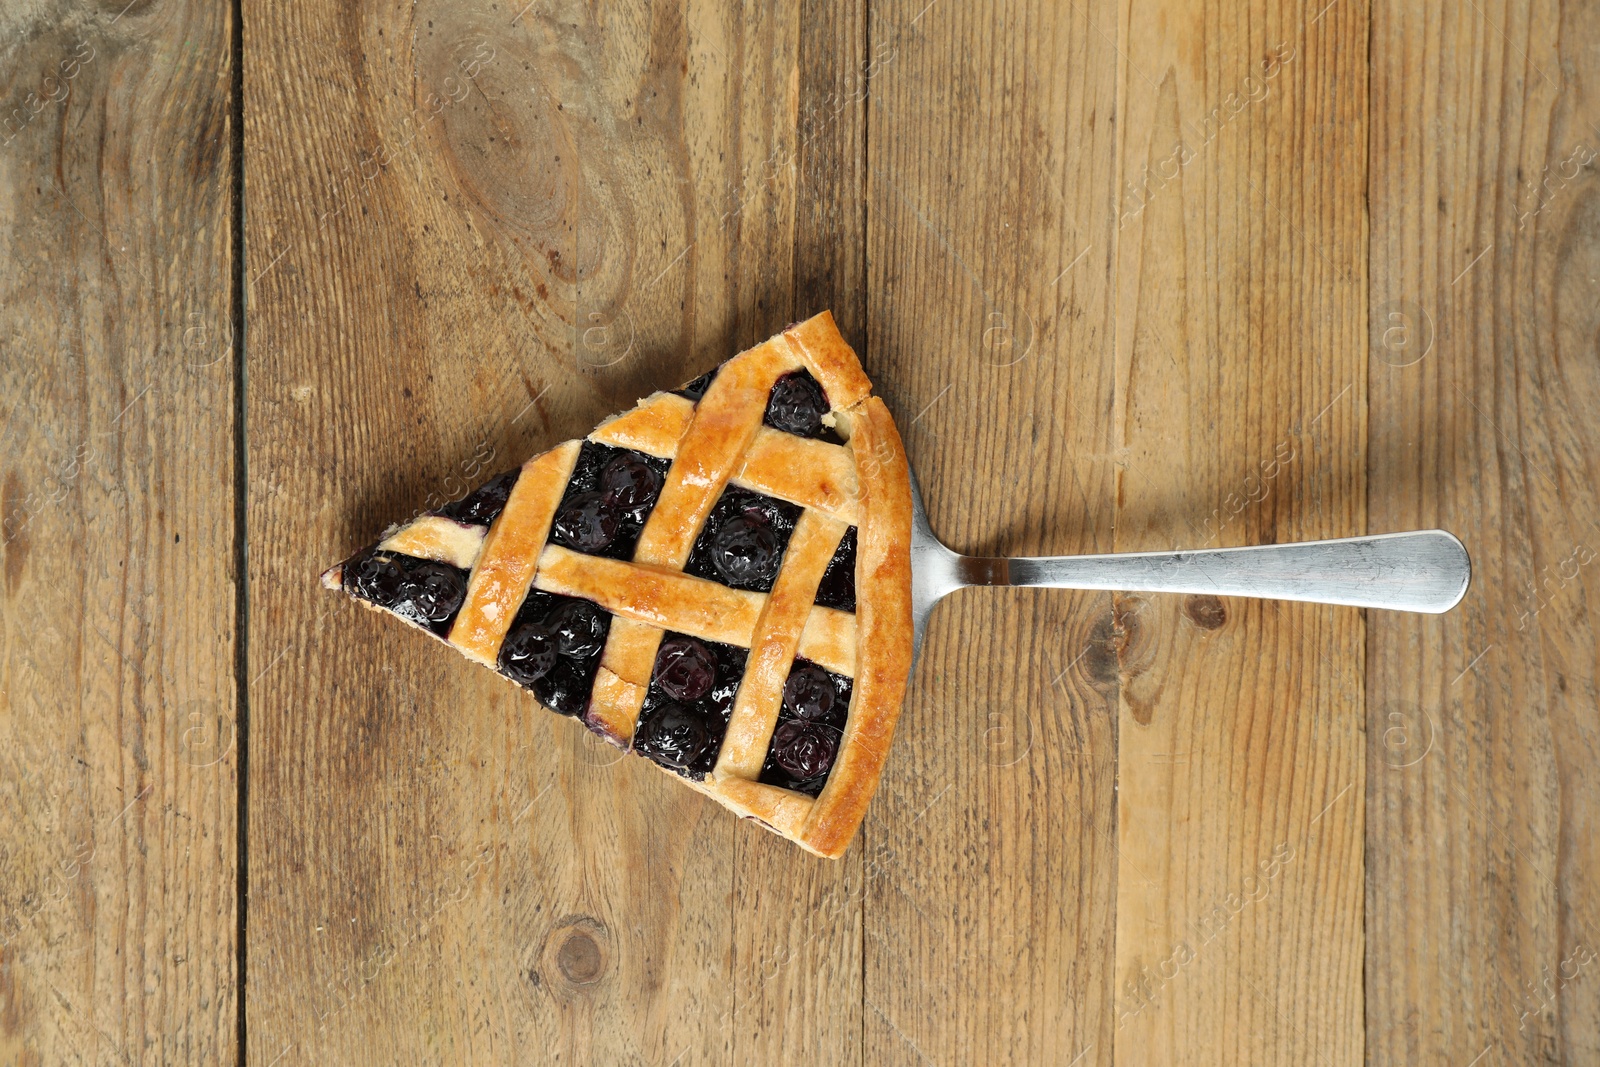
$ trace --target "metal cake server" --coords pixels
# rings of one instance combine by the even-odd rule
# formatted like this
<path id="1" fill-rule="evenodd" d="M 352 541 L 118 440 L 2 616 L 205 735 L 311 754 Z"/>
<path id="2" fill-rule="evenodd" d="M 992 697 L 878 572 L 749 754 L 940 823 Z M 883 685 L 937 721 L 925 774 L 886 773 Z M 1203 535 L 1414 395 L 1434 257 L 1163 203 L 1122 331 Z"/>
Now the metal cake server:
<path id="1" fill-rule="evenodd" d="M 1469 586 L 1471 567 L 1466 549 L 1454 535 L 1439 529 L 1264 546 L 1053 557 L 984 558 L 961 555 L 942 544 L 931 531 L 915 473 L 911 471 L 912 524 L 911 549 L 915 665 L 933 606 L 946 595 L 964 586 L 1015 586 L 1243 596 L 1441 614 L 1459 603 Z"/>

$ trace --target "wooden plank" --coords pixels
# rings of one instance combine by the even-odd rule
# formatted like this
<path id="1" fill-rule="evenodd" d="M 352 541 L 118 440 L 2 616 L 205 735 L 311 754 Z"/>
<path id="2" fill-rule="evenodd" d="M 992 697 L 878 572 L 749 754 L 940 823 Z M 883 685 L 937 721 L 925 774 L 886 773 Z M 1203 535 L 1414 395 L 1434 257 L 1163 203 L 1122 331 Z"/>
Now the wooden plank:
<path id="1" fill-rule="evenodd" d="M 662 384 L 683 381 L 789 321 L 802 293 L 827 294 L 827 278 L 794 276 L 795 242 L 827 242 L 834 224 L 797 209 L 798 52 L 850 37 L 828 25 L 801 35 L 798 7 L 695 2 L 628 9 L 571 4 L 303 3 L 250 9 L 248 115 L 252 348 L 249 421 L 252 563 L 251 1056 L 264 1062 L 522 1062 L 532 1047 L 554 1062 L 704 1062 L 740 1049 L 761 1060 L 784 1020 L 812 1027 L 820 1051 L 858 1045 L 859 941 L 843 937 L 800 947 L 817 891 L 843 896 L 850 870 L 784 852 L 650 766 L 600 746 L 484 671 L 315 589 L 314 572 L 384 525 L 596 422 Z M 789 959 L 787 992 L 762 1001 L 747 946 Z M 826 146 L 805 164 L 810 197 L 823 197 L 818 181 L 850 180 L 848 154 Z M 741 863 L 764 878 L 801 877 L 787 899 L 745 879 Z M 799 997 L 830 1016 L 826 1028 L 793 1013 Z"/>
<path id="2" fill-rule="evenodd" d="M 1366 4 L 1353 0 L 1326 7 L 1270 3 L 1245 12 L 1138 0 L 1121 23 L 1116 435 L 1120 450 L 1117 550 L 1283 541 L 1361 533 L 1364 525 L 1364 195 Z M 1363 623 L 1357 611 L 1204 597 L 1118 597 L 1116 611 L 1120 678 L 1116 1048 L 1118 1063 L 1357 1063 L 1362 1057 Z"/>
<path id="3" fill-rule="evenodd" d="M 879 63 L 868 100 L 868 345 L 870 366 L 901 427 L 936 529 L 954 548 L 977 553 L 1062 553 L 1110 549 L 1114 485 L 1108 447 L 1113 380 L 1110 358 L 1115 52 L 1097 35 L 1092 18 L 1114 19 L 1111 7 L 1019 2 L 1001 18 L 969 4 L 913 2 L 873 4 L 868 33 L 869 60 Z M 1110 636 L 1108 596 L 987 591 L 962 593 L 936 611 L 884 779 L 864 832 L 865 939 L 864 1063 L 1110 1063 L 1112 1054 L 1111 985 L 1114 883 L 1115 672 L 1104 673 Z"/>
<path id="4" fill-rule="evenodd" d="M 1592 170 L 1600 140 L 1600 98 L 1580 71 L 1600 41 L 1600 13 L 1547 3 L 1376 5 L 1372 41 L 1371 444 L 1368 459 L 1373 528 L 1441 525 L 1460 533 L 1474 559 L 1474 584 L 1463 607 L 1439 620 L 1375 613 L 1369 624 L 1368 1042 L 1375 1062 L 1588 1063 L 1600 1056 L 1600 1004 L 1594 960 L 1600 940 L 1600 849 L 1593 832 L 1600 794 L 1592 769 L 1600 750 L 1596 729 L 1597 587 L 1600 369 L 1595 363 L 1600 192 Z"/>
<path id="5" fill-rule="evenodd" d="M 11 5 L 0 16 L 0 417 L 0 554 L 5 608 L 0 609 L 0 1063 L 231 1063 L 236 1057 L 236 871 L 234 374 L 231 322 L 233 188 L 231 23 L 227 4 L 179 3 L 152 10 Z"/>
<path id="6" fill-rule="evenodd" d="M 736 831 L 734 859 L 733 1005 L 730 1023 L 733 1063 L 844 1063 L 857 1061 L 861 1050 L 863 851 L 860 840 L 841 861 L 818 860 L 749 822 Z M 866 0 L 803 0 L 795 9 L 794 51 L 783 50 L 781 58 L 794 63 L 797 82 L 796 117 L 792 130 L 780 131 L 774 150 L 752 176 L 766 172 L 793 190 L 792 298 L 769 310 L 773 330 L 830 307 L 841 330 L 862 357 L 869 376 L 877 376 L 872 353 L 864 347 L 866 321 L 864 176 L 865 96 L 871 85 L 865 64 Z"/>

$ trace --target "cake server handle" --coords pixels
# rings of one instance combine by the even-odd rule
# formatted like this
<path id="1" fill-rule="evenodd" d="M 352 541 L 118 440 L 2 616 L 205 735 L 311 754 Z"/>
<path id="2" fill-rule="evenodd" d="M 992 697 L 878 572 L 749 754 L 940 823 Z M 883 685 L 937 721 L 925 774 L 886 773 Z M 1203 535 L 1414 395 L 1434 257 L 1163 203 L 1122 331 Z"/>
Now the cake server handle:
<path id="1" fill-rule="evenodd" d="M 1262 546 L 1081 556 L 993 558 L 959 557 L 958 570 L 962 584 L 1226 595 L 1333 604 L 1435 614 L 1448 611 L 1461 601 L 1470 583 L 1471 563 L 1464 545 L 1446 530 L 1429 530 Z"/>

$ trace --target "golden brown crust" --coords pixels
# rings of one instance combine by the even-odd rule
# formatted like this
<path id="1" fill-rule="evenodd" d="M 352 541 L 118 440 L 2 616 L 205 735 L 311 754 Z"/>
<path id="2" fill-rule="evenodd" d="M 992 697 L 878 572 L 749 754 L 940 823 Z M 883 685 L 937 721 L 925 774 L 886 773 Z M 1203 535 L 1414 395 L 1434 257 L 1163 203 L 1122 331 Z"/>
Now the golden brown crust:
<path id="1" fill-rule="evenodd" d="M 810 851 L 816 852 L 801 835 L 805 823 L 814 805 L 812 798 L 799 793 L 736 776 L 713 773 L 703 784 L 708 795 L 742 816 L 753 818 Z"/>
<path id="2" fill-rule="evenodd" d="M 820 854 L 835 857 L 843 853 L 860 825 L 878 783 L 901 708 L 912 659 L 910 540 L 911 507 L 908 468 L 900 437 L 885 406 L 876 398 L 868 398 L 858 407 L 853 444 L 860 473 L 862 518 L 858 528 L 856 588 L 859 657 L 850 710 L 837 760 L 803 830 L 802 842 Z"/>
<path id="3" fill-rule="evenodd" d="M 641 533 L 634 558 L 637 562 L 681 569 L 706 518 L 762 422 L 771 385 L 777 377 L 798 365 L 787 347 L 773 339 L 726 362 L 698 404 L 678 446 L 656 504 Z"/>
<path id="4" fill-rule="evenodd" d="M 816 855 L 838 857 L 856 832 L 883 769 L 910 666 L 910 500 L 906 459 L 893 422 L 826 312 L 725 363 L 699 403 L 661 392 L 598 427 L 589 439 L 673 460 L 630 563 L 582 554 L 548 542 L 551 522 L 567 488 L 582 442 L 570 441 L 526 463 L 505 508 L 487 533 L 431 515 L 387 535 L 382 548 L 471 568 L 467 596 L 449 637 L 469 657 L 491 666 L 529 587 L 590 600 L 611 611 L 610 628 L 585 716 L 586 725 L 624 747 L 630 744 L 664 634 L 669 630 L 750 649 L 717 766 L 704 782 L 680 780 L 744 816 L 753 817 Z M 819 798 L 757 782 L 775 726 L 784 685 L 797 655 L 855 680 L 841 745 Z M 685 575 L 682 569 L 711 509 L 730 482 L 802 506 L 772 591 L 764 595 Z M 834 410 L 824 419 L 848 442 L 845 446 L 786 434 L 762 425 L 773 381 L 803 365 L 820 381 Z M 857 526 L 856 613 L 815 605 L 816 589 L 849 525 Z M 342 565 L 323 574 L 324 585 L 341 586 Z"/>
<path id="5" fill-rule="evenodd" d="M 811 610 L 801 634 L 798 649 L 798 655 L 822 666 L 833 673 L 853 678 L 857 668 L 858 623 L 856 614 L 815 605 Z"/>
<path id="6" fill-rule="evenodd" d="M 448 639 L 470 659 L 494 667 L 501 644 L 533 581 L 536 564 L 581 446 L 579 442 L 569 441 L 526 462 L 502 511 L 491 526 L 469 580 L 466 597 Z"/>
<path id="7" fill-rule="evenodd" d="M 662 628 L 635 619 L 617 616 L 612 621 L 602 658 L 591 707 L 585 718 L 592 728 L 616 740 L 631 739 L 646 696 L 655 658 L 664 634 Z"/>
<path id="8" fill-rule="evenodd" d="M 790 538 L 783 565 L 755 626 L 743 677 L 738 690 L 716 767 L 719 773 L 752 779 L 759 776 L 777 719 L 783 690 L 823 574 L 847 527 L 817 512 L 803 511 Z"/>
<path id="9" fill-rule="evenodd" d="M 823 441 L 801 438 L 763 427 L 757 433 L 731 480 L 738 485 L 824 512 L 849 525 L 857 521 L 857 480 L 853 458 L 845 447 Z"/>
<path id="10" fill-rule="evenodd" d="M 379 550 L 393 552 L 412 557 L 446 563 L 469 572 L 475 566 L 485 539 L 486 527 L 466 524 L 439 515 L 425 515 L 388 534 L 377 546 Z"/>
<path id="11" fill-rule="evenodd" d="M 823 387 L 830 405 L 836 409 L 850 409 L 871 393 L 871 384 L 864 372 L 855 353 L 839 332 L 830 311 L 823 311 L 810 319 L 790 327 L 782 335 L 791 342 L 808 369 Z"/>
<path id="12" fill-rule="evenodd" d="M 680 440 L 693 415 L 695 404 L 686 398 L 670 393 L 658 392 L 641 401 L 636 407 L 605 421 L 589 435 L 589 439 L 615 447 L 627 448 L 664 458 L 675 456 Z"/>
<path id="13" fill-rule="evenodd" d="M 660 629 L 678 631 L 698 638 L 747 647 L 765 598 L 760 594 L 735 589 L 674 570 L 590 556 L 553 544 L 545 546 L 534 582 L 536 588 L 556 594 L 592 600 L 614 614 Z"/>
<path id="14" fill-rule="evenodd" d="M 648 686 L 648 675 L 643 683 L 630 682 L 611 670 L 602 661 L 591 694 L 590 705 L 583 718 L 589 728 L 619 744 L 626 745 L 631 742 L 639 712 L 643 705 Z M 631 621 L 618 619 L 613 621 L 613 626 Z M 656 644 L 662 631 L 656 630 Z M 652 660 L 655 654 L 653 647 L 649 653 Z"/>
<path id="15" fill-rule="evenodd" d="M 852 525 L 856 518 L 856 476 L 852 454 L 837 444 L 797 437 L 761 425 L 729 477 L 732 483 L 806 507 L 818 509 Z M 641 402 L 639 406 L 599 426 L 588 439 L 615 447 L 627 448 L 664 458 L 673 458 L 694 411 L 694 402 L 670 393 L 657 393 Z"/>

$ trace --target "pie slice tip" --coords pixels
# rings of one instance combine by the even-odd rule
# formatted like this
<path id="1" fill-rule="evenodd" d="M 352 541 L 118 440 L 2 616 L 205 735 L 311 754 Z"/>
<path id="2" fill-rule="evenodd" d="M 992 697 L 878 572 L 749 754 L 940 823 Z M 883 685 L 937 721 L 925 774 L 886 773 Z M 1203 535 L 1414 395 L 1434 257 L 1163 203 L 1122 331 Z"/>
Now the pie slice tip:
<path id="1" fill-rule="evenodd" d="M 826 311 L 733 358 L 680 390 L 656 393 L 599 425 L 585 440 L 566 442 L 493 479 L 460 500 L 391 528 L 376 542 L 323 573 L 321 583 L 423 629 L 532 692 L 551 711 L 578 718 L 607 740 L 646 758 L 717 801 L 822 857 L 843 855 L 879 782 L 904 694 L 911 661 L 909 474 L 893 419 Z"/>

